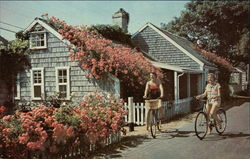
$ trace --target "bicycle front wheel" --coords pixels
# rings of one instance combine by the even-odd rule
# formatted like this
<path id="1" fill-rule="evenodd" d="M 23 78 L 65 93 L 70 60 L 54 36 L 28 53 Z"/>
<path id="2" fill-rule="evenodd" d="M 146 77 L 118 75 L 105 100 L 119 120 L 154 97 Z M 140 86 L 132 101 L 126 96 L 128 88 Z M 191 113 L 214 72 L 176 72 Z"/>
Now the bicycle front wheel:
<path id="1" fill-rule="evenodd" d="M 227 119 L 225 110 L 224 110 L 220 108 L 217 112 L 218 119 L 220 120 L 220 123 L 215 122 L 216 126 L 215 124 L 216 131 L 221 135 L 225 130 L 227 125 Z"/>
<path id="2" fill-rule="evenodd" d="M 208 123 L 208 119 L 207 115 L 203 112 L 199 112 L 196 117 L 195 122 L 195 132 L 197 137 L 201 140 L 206 136 L 209 124 Z"/>

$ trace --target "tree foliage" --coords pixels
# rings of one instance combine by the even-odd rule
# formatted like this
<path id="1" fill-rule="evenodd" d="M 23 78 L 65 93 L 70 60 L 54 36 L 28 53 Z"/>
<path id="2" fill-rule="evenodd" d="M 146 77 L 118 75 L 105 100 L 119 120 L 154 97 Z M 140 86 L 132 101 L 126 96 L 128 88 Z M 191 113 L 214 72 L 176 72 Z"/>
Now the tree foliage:
<path id="1" fill-rule="evenodd" d="M 229 60 L 235 65 L 236 65 L 240 62 L 248 63 L 249 59 L 249 30 L 250 2 L 246 1 L 193 1 L 188 3 L 187 3 L 184 11 L 182 11 L 181 16 L 168 23 L 169 24 L 162 23 L 162 28 L 186 38 L 195 43 L 199 45 L 202 49 L 216 53 L 221 56 Z"/>
<path id="2" fill-rule="evenodd" d="M 130 46 L 130 47 L 134 47 L 134 45 L 132 43 L 131 39 L 131 35 L 124 33 L 120 27 L 116 25 L 94 25 L 89 29 L 91 30 L 95 30 L 99 33 L 104 37 L 113 41 L 117 43 L 119 43 Z"/>
<path id="3" fill-rule="evenodd" d="M 0 44 L 0 53 L 1 51 L 0 57 L 0 61 L 1 65 L 0 70 L 1 78 L 6 80 L 7 81 L 11 82 L 12 77 L 16 75 L 19 72 L 23 71 L 26 67 L 30 66 L 30 63 L 28 57 L 29 51 L 28 46 L 28 40 L 27 40 L 15 39 L 17 40 L 10 41 L 7 46 Z"/>

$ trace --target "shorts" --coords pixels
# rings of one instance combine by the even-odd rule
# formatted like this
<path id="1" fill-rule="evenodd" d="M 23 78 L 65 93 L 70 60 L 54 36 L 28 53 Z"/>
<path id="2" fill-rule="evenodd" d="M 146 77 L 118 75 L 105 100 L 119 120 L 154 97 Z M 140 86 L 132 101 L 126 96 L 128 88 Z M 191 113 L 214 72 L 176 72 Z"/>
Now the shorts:
<path id="1" fill-rule="evenodd" d="M 213 106 L 220 107 L 221 105 L 221 100 L 213 100 L 209 101 L 208 99 L 206 106 Z"/>

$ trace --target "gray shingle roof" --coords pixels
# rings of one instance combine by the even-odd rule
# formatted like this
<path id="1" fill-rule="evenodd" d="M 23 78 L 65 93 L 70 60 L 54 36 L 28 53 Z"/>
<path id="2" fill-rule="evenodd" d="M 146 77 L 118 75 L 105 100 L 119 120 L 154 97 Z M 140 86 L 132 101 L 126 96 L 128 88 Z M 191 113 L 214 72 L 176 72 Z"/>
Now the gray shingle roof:
<path id="1" fill-rule="evenodd" d="M 166 35 L 176 42 L 177 43 L 186 50 L 201 61 L 205 64 L 209 66 L 217 67 L 216 66 L 216 65 L 210 62 L 203 58 L 200 54 L 195 48 L 194 44 L 188 40 L 182 37 L 180 37 L 169 32 L 165 30 L 164 30 L 157 28 L 161 31 Z"/>
<path id="2" fill-rule="evenodd" d="M 215 65 L 209 62 L 202 57 L 196 50 L 191 42 L 185 39 L 172 34 L 164 30 L 160 29 L 153 25 L 149 23 L 147 25 L 132 36 L 132 40 L 136 46 L 140 48 L 141 50 L 145 52 L 145 54 L 153 59 L 158 62 L 164 63 L 181 67 L 195 70 L 199 70 L 200 69 L 200 63 L 201 63 L 203 63 L 208 66 L 216 67 Z M 186 50 L 189 54 L 189 55 L 181 50 L 180 47 Z M 176 43 L 174 45 L 171 41 L 167 40 L 170 39 Z M 179 45 L 180 46 L 179 48 L 175 45 Z M 192 55 L 193 57 L 190 56 Z"/>

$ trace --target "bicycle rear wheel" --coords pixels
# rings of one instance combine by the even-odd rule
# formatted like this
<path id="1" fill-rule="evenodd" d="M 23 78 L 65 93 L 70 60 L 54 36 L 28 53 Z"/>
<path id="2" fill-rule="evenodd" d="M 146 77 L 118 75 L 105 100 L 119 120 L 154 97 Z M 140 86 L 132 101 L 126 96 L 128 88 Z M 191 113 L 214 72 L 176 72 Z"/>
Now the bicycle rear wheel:
<path id="1" fill-rule="evenodd" d="M 155 113 L 155 109 L 154 111 L 153 109 L 151 119 L 152 119 L 150 124 L 150 128 L 151 134 L 153 138 L 156 138 L 156 132 L 158 127 L 157 124 L 158 126 L 157 121 Z"/>
<path id="2" fill-rule="evenodd" d="M 217 112 L 217 115 L 220 121 L 220 123 L 216 123 L 215 121 L 215 127 L 217 132 L 221 135 L 226 129 L 227 124 L 227 120 L 226 113 L 224 109 L 220 108 Z"/>
<path id="3" fill-rule="evenodd" d="M 209 124 L 208 122 L 208 118 L 207 115 L 203 112 L 199 112 L 196 117 L 195 122 L 195 132 L 197 137 L 201 140 L 206 136 Z"/>

